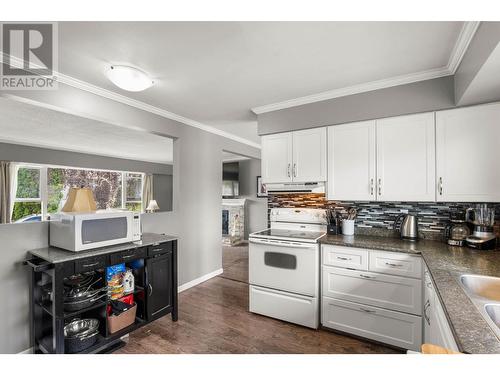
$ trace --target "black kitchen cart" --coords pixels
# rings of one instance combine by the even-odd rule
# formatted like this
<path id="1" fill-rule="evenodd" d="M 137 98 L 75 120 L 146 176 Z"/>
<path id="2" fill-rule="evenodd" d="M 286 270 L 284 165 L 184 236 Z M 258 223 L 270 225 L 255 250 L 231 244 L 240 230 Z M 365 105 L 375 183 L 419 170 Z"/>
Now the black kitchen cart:
<path id="1" fill-rule="evenodd" d="M 124 345 L 122 337 L 138 328 L 170 313 L 173 321 L 178 320 L 177 276 L 177 237 L 148 233 L 144 233 L 141 241 L 80 252 L 73 252 L 51 247 L 29 251 L 28 260 L 24 263 L 31 267 L 31 286 L 30 290 L 31 308 L 31 340 L 34 353 L 65 353 L 64 325 L 76 318 L 94 318 L 99 320 L 99 334 L 96 344 L 80 353 L 96 353 L 109 352 Z M 102 273 L 102 287 L 106 284 L 105 270 L 108 266 L 121 263 L 128 265 L 139 262 L 139 267 L 134 270 L 135 282 L 134 299 L 137 305 L 136 321 L 131 325 L 113 334 L 108 333 L 107 308 L 110 301 L 107 295 L 91 306 L 78 311 L 68 312 L 64 310 L 64 279 L 76 274 L 92 271 Z M 47 289 L 51 294 L 50 300 L 46 299 Z"/>

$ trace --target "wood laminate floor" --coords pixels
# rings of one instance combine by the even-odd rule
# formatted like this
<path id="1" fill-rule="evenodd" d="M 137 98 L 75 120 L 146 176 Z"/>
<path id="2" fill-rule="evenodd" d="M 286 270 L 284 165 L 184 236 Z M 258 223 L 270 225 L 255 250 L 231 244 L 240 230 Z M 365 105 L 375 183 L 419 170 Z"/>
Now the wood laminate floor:
<path id="1" fill-rule="evenodd" d="M 223 269 L 224 271 L 221 277 L 241 282 L 248 283 L 248 244 L 244 244 L 232 247 L 228 246 L 223 246 L 222 251 L 222 257 Z"/>
<path id="2" fill-rule="evenodd" d="M 262 316 L 248 312 L 248 284 L 222 277 L 216 277 L 183 292 L 179 296 L 179 320 L 173 323 L 169 315 L 131 333 L 128 344 L 115 352 L 124 354 L 171 353 L 190 353 L 194 354 L 209 353 L 290 353 L 294 354 L 305 353 L 315 354 L 328 353 L 399 353 L 391 348 L 322 330 L 314 330 Z"/>

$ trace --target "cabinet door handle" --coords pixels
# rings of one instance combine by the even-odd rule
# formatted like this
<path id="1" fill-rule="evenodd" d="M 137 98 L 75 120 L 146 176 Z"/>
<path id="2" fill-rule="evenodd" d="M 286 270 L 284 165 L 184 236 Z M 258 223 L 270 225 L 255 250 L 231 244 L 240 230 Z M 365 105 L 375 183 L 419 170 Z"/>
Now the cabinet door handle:
<path id="1" fill-rule="evenodd" d="M 443 193 L 443 181 L 442 177 L 439 177 L 439 193 L 442 197 Z"/>
<path id="2" fill-rule="evenodd" d="M 401 267 L 404 265 L 400 264 L 397 264 L 393 263 L 385 262 L 386 265 L 393 267 Z"/>
<path id="3" fill-rule="evenodd" d="M 148 287 L 149 291 L 148 295 L 151 296 L 153 292 L 153 288 L 151 284 L 148 284 Z"/>
<path id="4" fill-rule="evenodd" d="M 380 177 L 378 180 L 378 192 L 379 196 L 381 195 L 382 187 L 382 182 Z"/>
<path id="5" fill-rule="evenodd" d="M 291 175 L 291 164 L 289 163 L 287 167 L 287 175 L 290 179 Z"/>
<path id="6" fill-rule="evenodd" d="M 427 315 L 427 311 L 430 306 L 430 302 L 428 299 L 425 303 L 424 308 L 424 317 L 428 324 L 430 325 L 430 318 L 428 314 Z"/>
<path id="7" fill-rule="evenodd" d="M 337 256 L 337 259 L 341 260 L 346 261 L 352 260 L 352 258 L 343 257 Z"/>
<path id="8" fill-rule="evenodd" d="M 370 195 L 372 195 L 373 197 L 374 193 L 374 180 L 372 177 L 370 180 Z"/>
<path id="9" fill-rule="evenodd" d="M 297 172 L 296 163 L 294 163 L 293 168 L 293 176 L 296 177 L 297 177 Z"/>
<path id="10" fill-rule="evenodd" d="M 376 313 L 376 311 L 374 310 L 372 310 L 364 308 L 358 308 L 362 311 L 368 313 Z"/>
<path id="11" fill-rule="evenodd" d="M 376 277 L 374 276 L 370 276 L 362 274 L 359 275 L 359 276 L 366 279 L 375 279 Z"/>
<path id="12" fill-rule="evenodd" d="M 96 266 L 99 265 L 99 262 L 97 262 L 90 264 L 85 264 L 81 266 L 85 268 Z"/>

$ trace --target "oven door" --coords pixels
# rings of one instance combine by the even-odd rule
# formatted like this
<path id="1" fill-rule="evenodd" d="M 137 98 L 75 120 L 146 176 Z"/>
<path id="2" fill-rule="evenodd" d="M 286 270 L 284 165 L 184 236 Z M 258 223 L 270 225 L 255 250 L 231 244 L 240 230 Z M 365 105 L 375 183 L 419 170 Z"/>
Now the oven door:
<path id="1" fill-rule="evenodd" d="M 317 296 L 318 290 L 319 249 L 317 243 L 306 243 L 261 239 L 251 238 L 249 246 L 249 280 L 250 284 L 309 296 Z"/>
<path id="2" fill-rule="evenodd" d="M 75 232 L 75 250 L 78 251 L 119 244 L 133 241 L 132 220 L 133 214 L 126 212 L 120 215 L 106 215 L 102 214 L 91 216 L 87 216 L 77 217 Z"/>

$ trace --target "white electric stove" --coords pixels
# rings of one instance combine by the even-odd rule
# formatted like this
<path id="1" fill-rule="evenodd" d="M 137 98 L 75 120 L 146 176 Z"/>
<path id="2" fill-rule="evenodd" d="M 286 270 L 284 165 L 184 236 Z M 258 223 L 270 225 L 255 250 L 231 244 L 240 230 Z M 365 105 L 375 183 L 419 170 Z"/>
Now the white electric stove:
<path id="1" fill-rule="evenodd" d="M 271 210 L 270 220 L 271 228 L 250 234 L 249 239 L 249 277 L 250 311 L 278 319 L 313 328 L 317 328 L 319 323 L 319 246 L 318 241 L 326 232 L 326 219 L 325 210 L 319 209 L 309 209 L 277 208 Z"/>

